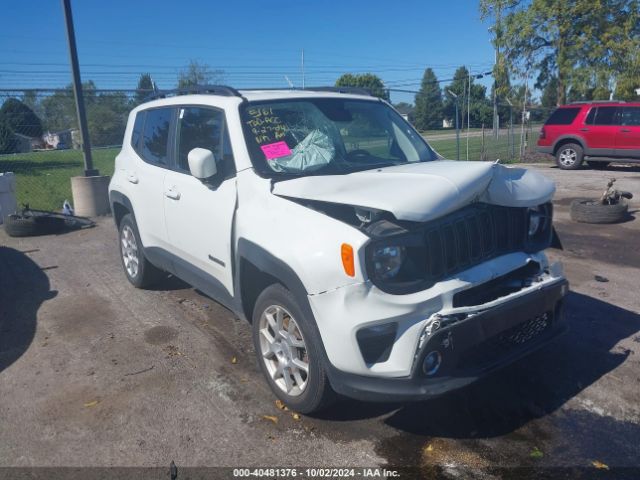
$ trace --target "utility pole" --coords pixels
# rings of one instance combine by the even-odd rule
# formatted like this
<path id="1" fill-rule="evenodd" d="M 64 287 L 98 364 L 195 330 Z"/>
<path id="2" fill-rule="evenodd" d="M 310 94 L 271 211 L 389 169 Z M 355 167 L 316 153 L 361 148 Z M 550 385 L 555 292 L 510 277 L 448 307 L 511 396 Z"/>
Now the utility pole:
<path id="1" fill-rule="evenodd" d="M 302 88 L 304 91 L 305 87 L 305 77 L 304 58 L 304 49 L 302 49 L 301 55 L 301 59 L 302 77 Z"/>
<path id="2" fill-rule="evenodd" d="M 70 178 L 73 202 L 76 215 L 88 217 L 107 214 L 110 210 L 110 206 L 108 194 L 109 176 L 99 175 L 98 170 L 93 167 L 91 151 L 91 145 L 89 137 L 79 66 L 70 0 L 61 0 L 64 13 L 70 60 L 73 77 L 73 85 L 78 121 L 80 128 L 84 160 L 84 176 L 75 176 Z"/>
<path id="3" fill-rule="evenodd" d="M 515 160 L 515 140 L 513 130 L 513 103 L 507 98 L 506 100 L 510 106 L 509 111 L 510 111 L 509 120 L 509 129 L 508 133 L 509 137 L 508 145 L 510 146 L 509 149 L 511 155 L 510 158 L 511 160 Z"/>
<path id="4" fill-rule="evenodd" d="M 493 134 L 495 139 L 498 139 L 499 123 L 497 100 L 497 90 L 498 86 L 497 83 L 499 75 L 496 74 L 499 68 L 498 63 L 500 59 L 500 44 L 501 22 L 501 6 L 498 4 L 495 11 L 495 24 L 491 27 L 489 27 L 489 31 L 493 31 L 495 35 L 494 45 L 495 47 L 493 77 L 494 80 L 493 85 Z"/>
<path id="5" fill-rule="evenodd" d="M 493 72 L 493 138 L 498 138 L 498 130 L 500 127 L 498 124 L 498 77 L 496 74 L 496 69 L 494 65 Z M 498 57 L 500 53 L 498 49 L 498 45 L 496 44 L 495 62 L 494 63 L 497 67 L 498 63 Z"/>
<path id="6" fill-rule="evenodd" d="M 62 4 L 64 12 L 69 53 L 73 79 L 73 88 L 76 106 L 77 115 L 80 128 L 85 168 L 85 177 L 99 176 L 98 170 L 93 168 L 93 163 L 85 109 L 83 95 L 77 52 L 74 28 L 70 0 L 62 0 Z"/>

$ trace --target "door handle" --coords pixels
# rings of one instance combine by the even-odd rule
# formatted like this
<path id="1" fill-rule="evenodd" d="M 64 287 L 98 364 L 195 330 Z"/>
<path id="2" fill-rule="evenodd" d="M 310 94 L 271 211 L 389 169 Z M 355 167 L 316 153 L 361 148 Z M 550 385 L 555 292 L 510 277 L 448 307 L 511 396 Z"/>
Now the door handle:
<path id="1" fill-rule="evenodd" d="M 180 199 L 180 193 L 172 189 L 168 189 L 170 190 L 165 191 L 165 196 L 171 199 L 178 200 Z"/>
<path id="2" fill-rule="evenodd" d="M 626 133 L 632 132 L 631 131 L 630 129 L 626 129 L 624 128 L 619 131 Z"/>
<path id="3" fill-rule="evenodd" d="M 579 130 L 583 132 L 587 132 L 590 130 L 587 128 L 583 128 Z"/>
<path id="4" fill-rule="evenodd" d="M 134 174 L 129 174 L 127 177 L 127 179 L 130 183 L 135 184 L 137 184 L 139 181 L 138 177 Z"/>

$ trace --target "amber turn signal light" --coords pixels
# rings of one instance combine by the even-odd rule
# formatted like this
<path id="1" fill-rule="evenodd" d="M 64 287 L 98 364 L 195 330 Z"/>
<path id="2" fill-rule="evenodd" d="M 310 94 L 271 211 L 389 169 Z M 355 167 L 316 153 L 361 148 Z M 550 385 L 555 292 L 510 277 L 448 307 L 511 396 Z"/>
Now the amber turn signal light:
<path id="1" fill-rule="evenodd" d="M 343 243 L 341 246 L 341 255 L 343 267 L 346 274 L 351 277 L 355 277 L 355 272 L 354 255 L 353 248 L 350 244 Z"/>

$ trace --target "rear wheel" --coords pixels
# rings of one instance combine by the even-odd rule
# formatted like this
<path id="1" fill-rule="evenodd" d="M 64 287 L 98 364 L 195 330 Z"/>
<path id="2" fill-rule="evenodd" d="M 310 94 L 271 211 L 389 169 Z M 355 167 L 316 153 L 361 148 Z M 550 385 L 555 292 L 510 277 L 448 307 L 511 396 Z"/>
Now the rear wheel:
<path id="1" fill-rule="evenodd" d="M 560 146 L 556 153 L 556 162 L 559 168 L 567 170 L 574 170 L 581 167 L 583 160 L 583 150 L 580 145 L 572 143 L 568 143 Z"/>
<path id="2" fill-rule="evenodd" d="M 138 288 L 144 288 L 150 286 L 159 281 L 163 273 L 146 259 L 136 224 L 131 214 L 126 214 L 122 219 L 119 227 L 120 247 L 122 264 L 127 278 L 131 284 Z"/>
<path id="3" fill-rule="evenodd" d="M 281 285 L 275 284 L 266 288 L 257 299 L 253 315 L 253 339 L 260 367 L 275 395 L 287 405 L 291 410 L 302 413 L 311 413 L 327 407 L 335 396 L 331 388 L 323 363 L 319 336 L 310 319 L 306 317 L 293 295 Z"/>

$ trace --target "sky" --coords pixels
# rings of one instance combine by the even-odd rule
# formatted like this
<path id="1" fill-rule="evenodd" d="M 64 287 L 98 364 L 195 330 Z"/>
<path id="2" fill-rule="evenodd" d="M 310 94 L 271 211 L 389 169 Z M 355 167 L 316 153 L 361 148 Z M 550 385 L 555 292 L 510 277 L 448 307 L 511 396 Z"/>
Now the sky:
<path id="1" fill-rule="evenodd" d="M 135 89 L 140 73 L 149 72 L 160 89 L 174 88 L 178 72 L 192 59 L 224 72 L 223 83 L 236 87 L 287 87 L 287 78 L 297 87 L 302 87 L 302 51 L 304 51 L 305 86 L 333 85 L 342 73 L 376 73 L 391 88 L 417 90 L 425 68 L 432 67 L 440 80 L 449 80 L 458 66 L 466 64 L 473 74 L 490 71 L 495 57 L 487 22 L 480 21 L 477 0 L 404 0 L 398 1 L 362 0 L 267 0 L 202 1 L 186 0 L 72 0 L 72 4 L 82 81 L 93 80 L 99 89 Z M 0 88 L 57 88 L 70 84 L 71 78 L 62 6 L 59 0 L 7 1 L 3 6 L 3 27 L 0 31 Z M 392 93 L 392 101 L 413 101 L 413 94 Z M 491 79 L 487 77 L 479 81 L 489 87 Z"/>

